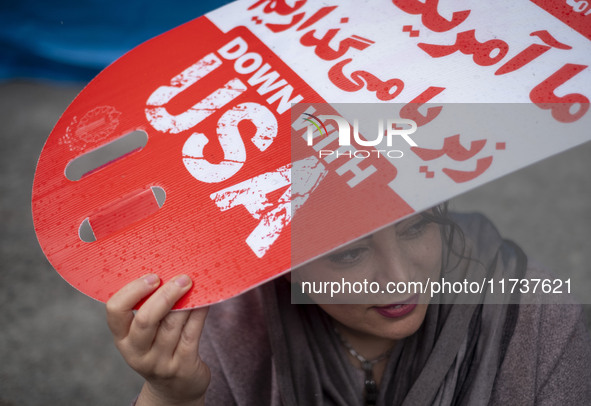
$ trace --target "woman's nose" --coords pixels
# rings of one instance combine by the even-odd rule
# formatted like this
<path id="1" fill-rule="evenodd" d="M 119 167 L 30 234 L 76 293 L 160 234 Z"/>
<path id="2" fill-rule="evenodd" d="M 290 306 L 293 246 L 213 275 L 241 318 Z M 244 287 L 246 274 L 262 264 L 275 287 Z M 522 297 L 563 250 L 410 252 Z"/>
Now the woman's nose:
<path id="1" fill-rule="evenodd" d="M 416 277 L 416 270 L 408 254 L 401 249 L 395 230 L 392 228 L 388 228 L 379 232 L 374 235 L 375 249 L 374 280 L 384 286 L 389 282 L 402 282 L 404 283 L 414 281 Z"/>

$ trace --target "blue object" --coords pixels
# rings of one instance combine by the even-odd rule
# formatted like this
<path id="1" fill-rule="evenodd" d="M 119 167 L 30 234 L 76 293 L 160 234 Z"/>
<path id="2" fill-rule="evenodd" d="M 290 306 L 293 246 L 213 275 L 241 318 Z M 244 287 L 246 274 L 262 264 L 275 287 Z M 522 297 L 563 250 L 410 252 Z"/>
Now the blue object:
<path id="1" fill-rule="evenodd" d="M 229 0 L 172 0 L 168 1 L 128 0 L 53 0 L 49 1 L 33 0 L 1 0 L 0 5 L 0 79 L 21 78 L 37 78 L 88 82 L 105 67 L 126 52 L 146 40 L 204 14 L 229 2 Z"/>

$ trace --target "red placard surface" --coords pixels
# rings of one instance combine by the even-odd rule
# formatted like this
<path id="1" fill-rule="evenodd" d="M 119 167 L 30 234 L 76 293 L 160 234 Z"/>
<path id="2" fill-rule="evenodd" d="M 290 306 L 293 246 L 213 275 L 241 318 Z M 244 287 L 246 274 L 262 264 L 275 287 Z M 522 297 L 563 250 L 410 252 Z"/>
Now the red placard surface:
<path id="1" fill-rule="evenodd" d="M 87 86 L 66 111 L 47 140 L 39 160 L 33 191 L 33 214 L 36 230 L 41 247 L 56 270 L 72 285 L 95 299 L 105 301 L 127 282 L 149 272 L 156 272 L 164 280 L 181 273 L 191 274 L 196 283 L 192 291 L 177 304 L 178 309 L 220 301 L 290 269 L 290 232 L 277 233 L 272 243 L 255 250 L 244 242 L 261 221 L 260 216 L 251 214 L 242 207 L 222 212 L 210 196 L 228 187 L 290 165 L 290 100 L 299 95 L 302 100 L 320 102 L 321 98 L 247 29 L 239 27 L 224 34 L 205 17 L 201 17 L 139 46 L 106 69 Z M 147 132 L 148 140 L 146 146 L 73 181 L 64 176 L 67 166 L 78 157 L 136 130 Z M 253 65 L 268 65 L 267 72 L 283 92 L 274 97 L 278 92 L 265 77 L 252 79 Z M 80 226 L 87 218 L 94 232 L 97 241 L 83 242 L 79 235 Z M 165 203 L 159 208 L 151 191 L 151 187 L 161 187 L 166 193 Z M 244 46 L 253 58 L 236 63 L 236 55 L 245 53 Z M 282 193 L 288 186 L 279 184 L 277 190 Z M 267 202 L 275 208 L 279 202 Z"/>

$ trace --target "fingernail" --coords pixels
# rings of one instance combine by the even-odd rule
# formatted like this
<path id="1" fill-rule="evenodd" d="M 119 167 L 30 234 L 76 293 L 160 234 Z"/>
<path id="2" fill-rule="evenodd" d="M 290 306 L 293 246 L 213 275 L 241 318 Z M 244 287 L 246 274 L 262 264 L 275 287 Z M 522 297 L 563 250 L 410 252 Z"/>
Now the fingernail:
<path id="1" fill-rule="evenodd" d="M 155 284 L 158 283 L 159 279 L 158 275 L 154 274 L 149 274 L 144 277 L 144 281 L 150 286 Z"/>
<path id="2" fill-rule="evenodd" d="M 188 286 L 191 282 L 191 279 L 186 275 L 182 275 L 175 279 L 175 284 L 180 287 L 184 287 Z"/>

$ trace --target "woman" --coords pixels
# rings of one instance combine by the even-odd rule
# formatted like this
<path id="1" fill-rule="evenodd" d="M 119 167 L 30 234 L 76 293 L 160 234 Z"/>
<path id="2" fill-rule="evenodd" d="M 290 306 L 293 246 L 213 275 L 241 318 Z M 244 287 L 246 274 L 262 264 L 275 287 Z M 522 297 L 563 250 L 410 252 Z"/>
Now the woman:
<path id="1" fill-rule="evenodd" d="M 526 300 L 514 295 L 438 295 L 428 305 L 432 292 L 399 294 L 388 303 L 379 294 L 375 303 L 333 304 L 316 297 L 319 304 L 291 305 L 290 284 L 284 277 L 208 309 L 169 312 L 176 301 L 191 288 L 191 280 L 183 274 L 160 287 L 157 275 L 148 275 L 125 286 L 107 302 L 107 318 L 117 346 L 128 364 L 147 380 L 136 402 L 140 405 L 352 405 L 591 404 L 591 340 L 585 328 L 580 307 L 572 305 L 515 304 Z M 388 281 L 469 280 L 539 277 L 540 271 L 528 266 L 526 258 L 517 246 L 501 239 L 491 223 L 480 215 L 448 216 L 445 204 L 386 228 L 311 263 L 291 275 L 295 286 L 311 277 L 338 280 L 343 274 L 384 284 Z M 131 308 L 151 294 L 134 316 Z"/>

